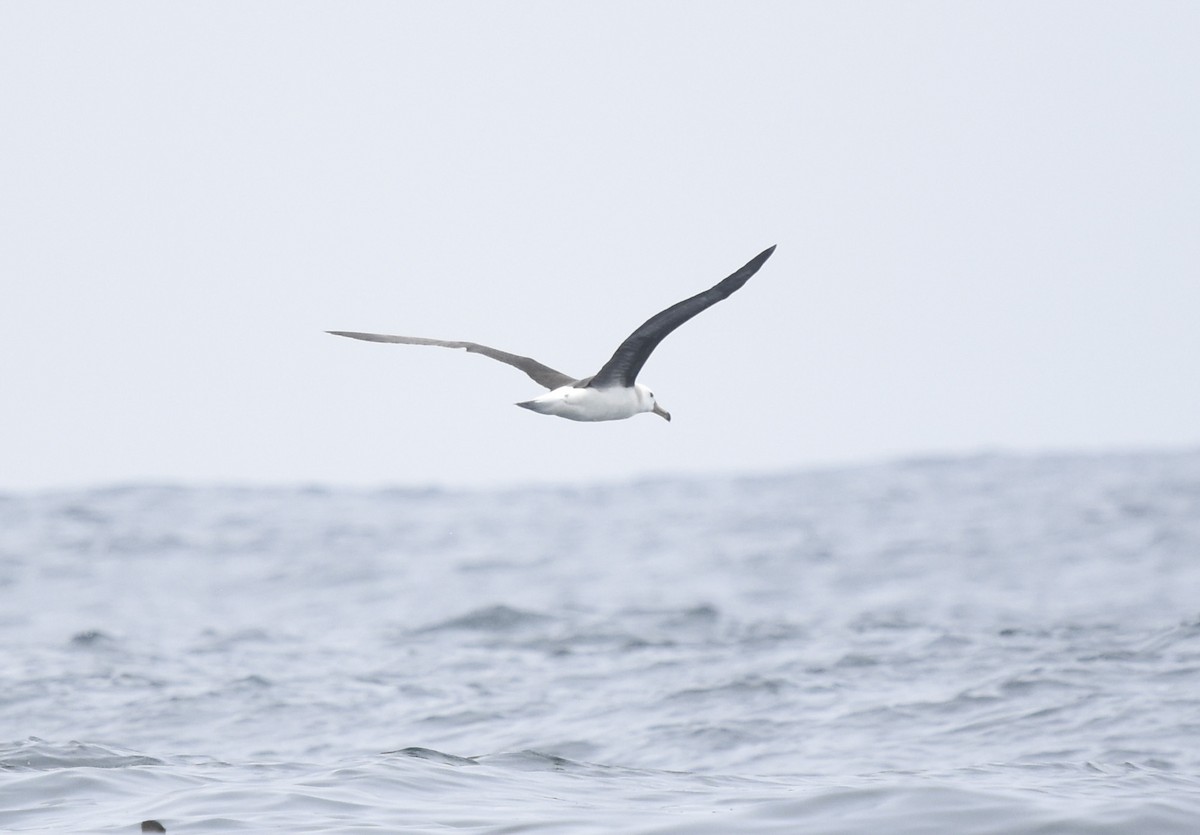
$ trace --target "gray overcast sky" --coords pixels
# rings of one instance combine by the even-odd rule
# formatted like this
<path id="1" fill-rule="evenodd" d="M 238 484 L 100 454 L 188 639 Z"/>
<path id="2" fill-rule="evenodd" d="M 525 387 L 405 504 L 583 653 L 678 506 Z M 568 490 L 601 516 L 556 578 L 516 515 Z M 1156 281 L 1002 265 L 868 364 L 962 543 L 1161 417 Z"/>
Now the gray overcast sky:
<path id="1" fill-rule="evenodd" d="M 37 1 L 0 4 L 0 489 L 150 480 L 478 485 L 704 471 L 755 471 L 906 455 L 1021 450 L 1197 445 L 1200 435 L 1200 2 L 802 2 L 62 3 Z M 661 308 L 712 284 L 772 243 L 779 251 L 741 292 L 681 328 L 661 345 L 641 375 L 675 417 L 670 424 L 648 415 L 610 424 L 577 424 L 513 407 L 541 390 L 514 369 L 460 352 L 339 340 L 324 329 L 370 330 L 485 342 L 581 376 L 595 371 L 632 329 Z"/>

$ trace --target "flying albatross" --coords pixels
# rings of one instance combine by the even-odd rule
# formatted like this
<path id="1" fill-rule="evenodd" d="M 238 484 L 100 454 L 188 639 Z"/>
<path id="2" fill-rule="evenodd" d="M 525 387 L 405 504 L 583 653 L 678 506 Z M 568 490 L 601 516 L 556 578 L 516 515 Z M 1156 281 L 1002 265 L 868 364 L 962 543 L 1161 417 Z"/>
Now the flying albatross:
<path id="1" fill-rule="evenodd" d="M 537 412 L 579 421 L 603 421 L 624 419 L 643 412 L 652 412 L 670 421 L 670 413 L 658 404 L 652 391 L 635 380 L 652 352 L 667 335 L 698 314 L 740 289 L 760 268 L 776 248 L 772 246 L 755 257 L 744 266 L 709 289 L 669 307 L 650 318 L 621 343 L 609 360 L 592 376 L 578 379 L 553 369 L 535 360 L 472 342 L 358 332 L 328 331 L 330 334 L 375 342 L 438 346 L 465 350 L 503 362 L 524 372 L 536 383 L 550 390 L 546 395 L 515 404 Z"/>

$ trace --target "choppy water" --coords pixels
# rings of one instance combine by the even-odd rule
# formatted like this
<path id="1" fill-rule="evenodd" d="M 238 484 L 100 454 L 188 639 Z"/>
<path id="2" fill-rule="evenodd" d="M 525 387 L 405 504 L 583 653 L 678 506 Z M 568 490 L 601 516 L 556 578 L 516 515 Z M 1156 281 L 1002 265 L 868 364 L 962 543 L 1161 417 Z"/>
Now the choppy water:
<path id="1" fill-rule="evenodd" d="M 53 832 L 135 832 L 143 819 L 157 818 L 169 832 L 792 833 L 1192 833 L 1200 831 L 1200 452 L 1168 454 L 942 460 L 764 477 L 661 480 L 589 487 L 473 492 L 135 487 L 0 496 L 0 830 Z"/>

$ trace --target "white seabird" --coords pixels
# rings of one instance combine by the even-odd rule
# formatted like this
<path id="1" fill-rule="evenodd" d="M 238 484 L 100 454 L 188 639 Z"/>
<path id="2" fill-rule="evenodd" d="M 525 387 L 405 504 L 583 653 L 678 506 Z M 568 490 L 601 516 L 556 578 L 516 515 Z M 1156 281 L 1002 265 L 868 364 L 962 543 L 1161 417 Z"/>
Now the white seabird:
<path id="1" fill-rule="evenodd" d="M 776 249 L 773 245 L 758 255 L 737 271 L 709 289 L 673 305 L 653 316 L 626 338 L 596 374 L 579 379 L 555 370 L 535 360 L 475 343 L 360 332 L 327 331 L 332 334 L 366 341 L 436 346 L 460 349 L 483 355 L 518 368 L 540 385 L 551 390 L 546 395 L 515 404 L 537 412 L 579 421 L 603 421 L 624 419 L 643 412 L 652 412 L 670 421 L 671 415 L 657 403 L 655 396 L 649 388 L 636 382 L 636 378 L 651 353 L 668 334 L 707 308 L 726 298 L 739 289 L 755 274 Z"/>

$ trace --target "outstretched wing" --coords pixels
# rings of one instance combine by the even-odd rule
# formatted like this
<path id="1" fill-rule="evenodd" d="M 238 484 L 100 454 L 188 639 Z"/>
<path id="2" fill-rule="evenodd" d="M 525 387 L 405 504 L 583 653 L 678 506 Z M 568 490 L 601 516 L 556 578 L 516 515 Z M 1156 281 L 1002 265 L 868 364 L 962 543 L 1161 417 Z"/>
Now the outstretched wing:
<path id="1" fill-rule="evenodd" d="M 574 383 L 576 379 L 551 368 L 530 358 L 509 353 L 476 343 L 464 341 L 448 341 L 416 337 L 356 332 L 327 331 L 327 333 L 366 341 L 436 346 L 457 349 L 464 349 L 468 352 L 477 353 L 512 366 L 522 371 L 538 384 L 550 390 Z"/>
<path id="2" fill-rule="evenodd" d="M 632 386 L 647 359 L 660 342 L 675 329 L 709 307 L 726 298 L 739 289 L 755 274 L 776 249 L 772 246 L 758 255 L 740 269 L 714 286 L 692 297 L 675 304 L 652 317 L 625 339 L 605 365 L 598 371 L 589 384 L 593 387 Z"/>

